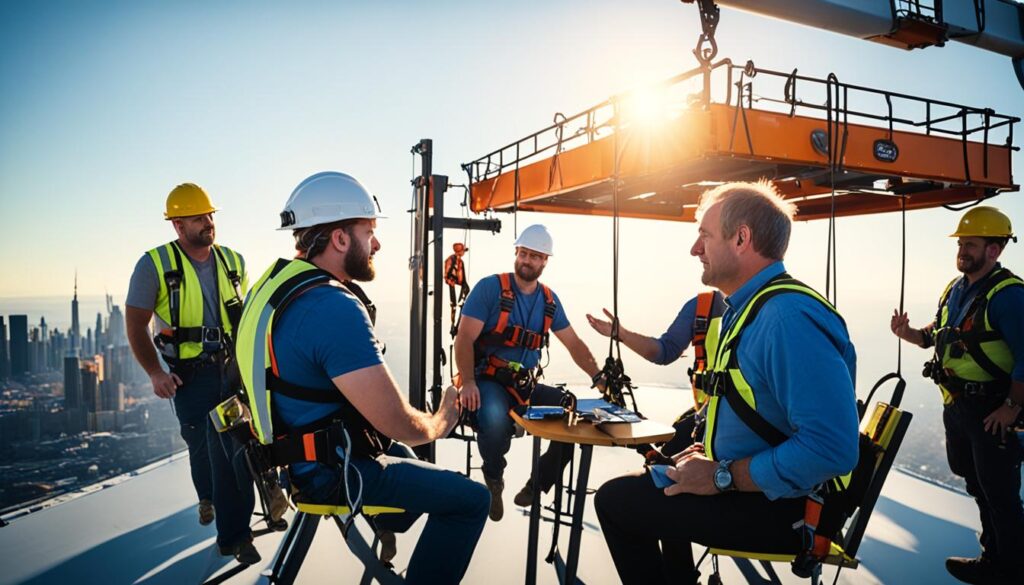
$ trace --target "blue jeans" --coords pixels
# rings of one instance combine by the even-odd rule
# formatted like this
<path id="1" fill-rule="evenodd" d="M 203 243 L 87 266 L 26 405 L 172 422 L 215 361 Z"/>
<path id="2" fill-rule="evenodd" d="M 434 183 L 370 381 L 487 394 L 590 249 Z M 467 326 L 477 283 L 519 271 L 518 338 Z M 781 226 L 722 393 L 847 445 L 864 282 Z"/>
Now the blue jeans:
<path id="1" fill-rule="evenodd" d="M 483 461 L 482 470 L 485 477 L 495 480 L 501 479 L 507 464 L 505 456 L 509 450 L 514 432 L 514 424 L 508 413 L 516 404 L 511 395 L 502 385 L 492 380 L 478 378 L 477 383 L 480 393 L 480 408 L 475 412 L 478 447 Z M 559 405 L 562 396 L 561 391 L 554 387 L 537 384 L 530 398 L 530 403 L 534 405 Z M 549 465 L 541 464 L 544 469 L 551 467 L 553 472 L 560 470 L 572 450 L 552 449 L 548 451 L 553 454 Z M 549 486 L 554 480 L 552 475 L 551 482 L 541 481 Z"/>
<path id="2" fill-rule="evenodd" d="M 407 447 L 397 444 L 387 454 L 374 459 L 354 459 L 351 464 L 361 476 L 363 505 L 401 507 L 406 513 L 380 515 L 372 521 L 377 529 L 403 533 L 423 514 L 428 515 L 426 524 L 410 560 L 405 581 L 410 584 L 455 584 L 460 582 L 465 574 L 487 517 L 490 503 L 489 493 L 485 487 L 456 473 L 416 459 Z M 320 465 L 313 472 L 292 476 L 292 482 L 308 501 L 319 503 L 346 503 L 341 469 Z M 354 493 L 360 480 L 349 471 L 349 487 Z"/>
<path id="3" fill-rule="evenodd" d="M 217 542 L 219 546 L 229 548 L 252 539 L 249 522 L 255 505 L 255 498 L 252 479 L 241 457 L 240 448 L 230 437 L 221 435 L 214 430 L 207 413 L 231 393 L 225 386 L 220 364 L 211 364 L 196 368 L 181 368 L 174 370 L 183 381 L 174 397 L 175 411 L 181 426 L 181 435 L 188 446 L 192 479 L 199 498 L 212 500 L 216 513 Z"/>
<path id="4" fill-rule="evenodd" d="M 1024 571 L 1024 510 L 1020 495 L 1022 447 L 1013 434 L 1004 439 L 984 430 L 984 419 L 1002 403 L 998 398 L 961 397 L 944 408 L 943 418 L 945 427 L 947 457 L 952 472 L 965 480 L 967 492 L 975 499 L 980 513 L 982 529 L 980 540 L 984 556 L 992 559 L 1006 572 Z"/>

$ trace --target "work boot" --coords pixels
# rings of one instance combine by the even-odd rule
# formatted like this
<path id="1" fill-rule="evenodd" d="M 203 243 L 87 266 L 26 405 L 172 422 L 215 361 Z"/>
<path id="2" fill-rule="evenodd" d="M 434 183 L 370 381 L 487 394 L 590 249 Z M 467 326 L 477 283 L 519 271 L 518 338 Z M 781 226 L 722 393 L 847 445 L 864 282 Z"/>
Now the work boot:
<path id="1" fill-rule="evenodd" d="M 952 576 L 960 581 L 976 585 L 984 585 L 1004 583 L 997 568 L 991 559 L 981 556 L 975 558 L 951 557 L 946 559 L 946 569 Z"/>
<path id="2" fill-rule="evenodd" d="M 380 543 L 379 557 L 381 562 L 390 565 L 397 553 L 396 535 L 393 531 L 385 530 L 378 530 L 377 533 Z"/>
<path id="3" fill-rule="evenodd" d="M 484 476 L 486 486 L 490 492 L 491 498 L 489 516 L 492 521 L 500 521 L 503 516 L 503 511 L 502 494 L 505 482 L 501 479 L 494 479 Z"/>
<path id="4" fill-rule="evenodd" d="M 530 507 L 532 504 L 534 494 L 532 480 L 528 480 L 521 490 L 518 492 L 514 498 L 514 505 L 522 507 Z"/>
<path id="5" fill-rule="evenodd" d="M 199 502 L 198 508 L 199 524 L 205 526 L 211 524 L 215 518 L 215 510 L 212 501 L 204 499 Z"/>
<path id="6" fill-rule="evenodd" d="M 220 546 L 219 551 L 221 556 L 234 556 L 238 563 L 244 565 L 251 565 L 261 562 L 261 557 L 250 539 L 232 547 L 226 547 Z"/>

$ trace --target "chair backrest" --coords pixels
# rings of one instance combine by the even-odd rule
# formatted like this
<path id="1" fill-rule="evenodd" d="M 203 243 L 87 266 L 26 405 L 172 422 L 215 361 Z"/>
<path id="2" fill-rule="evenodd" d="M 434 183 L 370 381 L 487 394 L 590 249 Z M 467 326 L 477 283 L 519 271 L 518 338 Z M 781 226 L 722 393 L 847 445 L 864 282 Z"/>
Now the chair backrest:
<path id="1" fill-rule="evenodd" d="M 874 471 L 864 496 L 852 518 L 843 540 L 843 551 L 851 558 L 855 558 L 858 549 L 866 530 L 867 524 L 909 426 L 913 415 L 889 404 L 878 402 L 875 406 L 862 432 L 878 447 Z"/>

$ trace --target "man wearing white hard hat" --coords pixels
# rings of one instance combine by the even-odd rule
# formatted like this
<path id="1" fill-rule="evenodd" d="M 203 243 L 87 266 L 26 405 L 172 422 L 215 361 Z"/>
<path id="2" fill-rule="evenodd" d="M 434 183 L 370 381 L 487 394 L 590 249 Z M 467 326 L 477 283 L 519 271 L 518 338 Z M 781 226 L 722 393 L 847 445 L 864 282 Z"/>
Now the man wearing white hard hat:
<path id="1" fill-rule="evenodd" d="M 592 379 L 600 370 L 591 352 L 572 328 L 561 303 L 553 291 L 538 280 L 553 253 L 553 240 L 545 226 L 537 224 L 527 227 L 515 242 L 514 272 L 492 275 L 481 280 L 466 299 L 455 343 L 455 360 L 462 380 L 461 402 L 464 407 L 475 413 L 479 450 L 483 460 L 482 469 L 491 497 L 490 518 L 496 522 L 503 517 L 502 493 L 504 485 L 503 476 L 514 427 L 508 411 L 519 404 L 558 404 L 562 395 L 558 389 L 535 383 L 541 351 L 547 343 L 549 331 L 566 347 L 575 363 Z M 554 475 L 560 467 L 559 456 L 567 452 L 556 448 L 542 463 L 542 476 Z"/>
<path id="2" fill-rule="evenodd" d="M 349 506 L 354 512 L 361 506 L 380 506 L 404 509 L 406 513 L 378 516 L 375 522 L 378 532 L 404 532 L 422 513 L 429 516 L 407 568 L 406 583 L 459 583 L 465 573 L 486 519 L 488 493 L 481 485 L 458 474 L 415 459 L 403 444 L 422 445 L 447 435 L 461 415 L 455 389 L 447 391 L 434 415 L 413 408 L 399 389 L 383 358 L 381 346 L 373 330 L 376 309 L 356 283 L 374 280 L 374 256 L 382 247 L 374 232 L 380 213 L 375 199 L 354 177 L 338 172 L 322 172 L 307 178 L 295 189 L 281 214 L 281 229 L 293 231 L 298 257 L 273 264 L 251 291 L 239 329 L 239 363 L 249 403 L 254 440 L 272 447 L 271 453 L 285 454 L 272 465 L 288 467 L 290 480 L 300 502 Z"/>

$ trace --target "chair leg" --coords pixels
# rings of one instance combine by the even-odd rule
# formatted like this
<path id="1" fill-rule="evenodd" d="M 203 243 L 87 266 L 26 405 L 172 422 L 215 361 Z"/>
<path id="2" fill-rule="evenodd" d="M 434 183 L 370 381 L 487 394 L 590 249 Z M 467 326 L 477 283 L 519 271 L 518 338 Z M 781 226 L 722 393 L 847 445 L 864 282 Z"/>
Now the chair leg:
<path id="1" fill-rule="evenodd" d="M 295 515 L 289 529 L 279 549 L 269 578 L 270 582 L 276 585 L 292 585 L 302 564 L 317 530 L 319 517 L 300 512 Z"/>
<path id="2" fill-rule="evenodd" d="M 374 581 L 384 585 L 401 585 L 406 581 L 391 570 L 388 566 L 381 562 L 377 555 L 367 543 L 353 523 L 347 523 L 337 516 L 333 517 L 349 549 L 362 563 L 365 569 L 359 585 L 368 585 Z"/>

